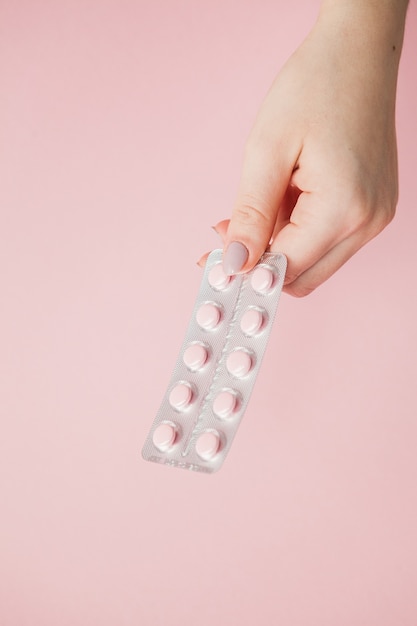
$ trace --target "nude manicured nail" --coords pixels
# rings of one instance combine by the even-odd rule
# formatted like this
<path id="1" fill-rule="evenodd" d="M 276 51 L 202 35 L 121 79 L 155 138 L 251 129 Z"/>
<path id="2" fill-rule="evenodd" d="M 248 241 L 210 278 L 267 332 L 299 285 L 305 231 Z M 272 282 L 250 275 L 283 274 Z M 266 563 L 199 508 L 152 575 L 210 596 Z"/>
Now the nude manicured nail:
<path id="1" fill-rule="evenodd" d="M 248 259 L 249 253 L 246 247 L 242 243 L 238 242 L 233 242 L 229 244 L 229 245 L 224 256 L 223 261 L 223 267 L 225 274 L 229 275 L 233 275 L 239 272 L 243 267 Z"/>

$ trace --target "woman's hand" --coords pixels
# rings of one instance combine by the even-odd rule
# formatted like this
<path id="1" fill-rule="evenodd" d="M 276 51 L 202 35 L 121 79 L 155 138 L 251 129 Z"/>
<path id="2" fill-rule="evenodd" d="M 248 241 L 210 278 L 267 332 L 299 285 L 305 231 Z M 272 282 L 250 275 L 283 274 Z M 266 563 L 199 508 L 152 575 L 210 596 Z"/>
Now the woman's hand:
<path id="1" fill-rule="evenodd" d="M 246 146 L 242 175 L 236 202 L 231 219 L 220 223 L 217 228 L 225 243 L 224 267 L 227 273 L 245 272 L 252 268 L 266 249 L 284 253 L 288 260 L 285 290 L 295 296 L 307 295 L 328 278 L 362 246 L 381 231 L 394 216 L 398 192 L 395 123 L 396 84 L 407 2 L 400 0 L 330 0 L 324 2 L 317 22 L 310 34 L 279 73 L 260 110 Z"/>

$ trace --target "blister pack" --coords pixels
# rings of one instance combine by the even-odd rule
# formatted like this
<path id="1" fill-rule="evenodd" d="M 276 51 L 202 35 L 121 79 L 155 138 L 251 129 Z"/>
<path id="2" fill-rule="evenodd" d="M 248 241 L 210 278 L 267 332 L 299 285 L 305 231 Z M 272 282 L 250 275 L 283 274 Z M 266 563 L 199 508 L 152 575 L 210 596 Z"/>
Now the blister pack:
<path id="1" fill-rule="evenodd" d="M 286 267 L 286 257 L 280 254 L 265 253 L 253 270 L 245 274 L 227 276 L 222 269 L 222 250 L 214 250 L 208 258 L 193 313 L 171 379 L 159 410 L 143 447 L 142 456 L 146 460 L 208 473 L 219 470 L 229 450 L 248 403 L 268 340 L 283 284 Z"/>

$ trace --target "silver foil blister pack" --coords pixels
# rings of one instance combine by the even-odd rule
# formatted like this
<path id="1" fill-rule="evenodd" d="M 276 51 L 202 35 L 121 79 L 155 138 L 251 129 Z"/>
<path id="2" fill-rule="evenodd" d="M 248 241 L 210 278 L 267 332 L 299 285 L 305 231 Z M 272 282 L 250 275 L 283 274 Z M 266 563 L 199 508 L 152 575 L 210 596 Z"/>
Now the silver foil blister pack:
<path id="1" fill-rule="evenodd" d="M 227 276 L 222 269 L 222 250 L 215 250 L 209 255 L 191 319 L 167 390 L 142 450 L 142 457 L 147 460 L 181 468 L 210 473 L 220 468 L 229 450 L 246 408 L 259 370 L 277 308 L 286 270 L 286 258 L 282 254 L 265 253 L 253 270 L 245 274 Z"/>

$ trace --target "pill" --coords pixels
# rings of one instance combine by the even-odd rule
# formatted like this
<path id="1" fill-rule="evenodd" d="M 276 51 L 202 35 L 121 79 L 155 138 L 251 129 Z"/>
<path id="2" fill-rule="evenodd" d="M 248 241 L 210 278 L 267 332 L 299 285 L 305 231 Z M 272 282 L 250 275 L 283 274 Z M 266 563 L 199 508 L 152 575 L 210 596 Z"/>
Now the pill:
<path id="1" fill-rule="evenodd" d="M 243 333 L 248 336 L 254 336 L 259 332 L 262 327 L 264 320 L 263 314 L 260 310 L 253 308 L 249 308 L 243 315 L 241 319 L 240 326 Z"/>
<path id="2" fill-rule="evenodd" d="M 224 272 L 221 262 L 213 267 L 210 271 L 208 275 L 208 282 L 214 289 L 219 290 L 223 290 L 227 287 L 231 280 L 233 276 L 229 276 Z"/>
<path id="3" fill-rule="evenodd" d="M 239 349 L 232 352 L 228 357 L 226 363 L 227 369 L 231 375 L 236 377 L 241 378 L 248 374 L 252 367 L 252 360 L 250 355 L 244 350 Z"/>
<path id="4" fill-rule="evenodd" d="M 220 437 L 217 431 L 206 431 L 200 435 L 196 443 L 196 451 L 200 458 L 207 461 L 212 459 L 216 455 L 219 450 L 220 444 Z"/>
<path id="5" fill-rule="evenodd" d="M 184 409 L 190 404 L 192 397 L 192 392 L 191 388 L 188 384 L 184 383 L 180 383 L 175 386 L 172 390 L 169 396 L 169 402 L 171 406 L 175 409 L 180 410 Z"/>
<path id="6" fill-rule="evenodd" d="M 273 284 L 274 280 L 274 276 L 273 271 L 263 266 L 261 266 L 256 268 L 253 272 L 251 279 L 251 284 L 253 289 L 257 292 L 261 294 L 266 294 L 271 288 Z"/>
<path id="7" fill-rule="evenodd" d="M 218 417 L 223 418 L 227 418 L 231 416 L 234 412 L 237 406 L 237 399 L 236 394 L 231 391 L 224 390 L 217 395 L 213 403 L 213 411 Z"/>
<path id="8" fill-rule="evenodd" d="M 215 328 L 219 323 L 220 319 L 220 310 L 218 306 L 212 303 L 205 303 L 198 309 L 196 318 L 198 323 L 200 327 L 206 330 L 211 330 Z"/>
<path id="9" fill-rule="evenodd" d="M 165 422 L 159 425 L 155 430 L 152 439 L 155 447 L 161 451 L 165 451 L 169 449 L 174 443 L 176 439 L 177 434 L 177 430 L 174 424 Z"/>
<path id="10" fill-rule="evenodd" d="M 199 369 L 206 363 L 208 356 L 208 350 L 202 345 L 197 343 L 191 345 L 187 347 L 184 353 L 183 358 L 185 364 L 190 370 L 195 371 Z"/>

